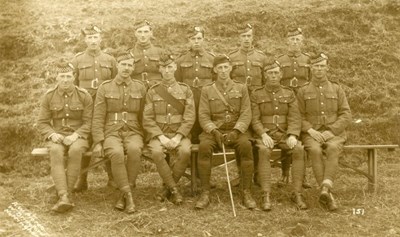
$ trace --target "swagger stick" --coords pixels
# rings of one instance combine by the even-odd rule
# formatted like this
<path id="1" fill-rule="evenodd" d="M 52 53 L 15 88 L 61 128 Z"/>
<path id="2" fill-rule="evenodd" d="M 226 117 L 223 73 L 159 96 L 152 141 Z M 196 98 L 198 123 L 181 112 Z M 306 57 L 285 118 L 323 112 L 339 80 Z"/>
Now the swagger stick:
<path id="1" fill-rule="evenodd" d="M 233 196 L 231 188 L 229 173 L 228 169 L 228 165 L 226 155 L 225 147 L 224 143 L 222 143 L 222 147 L 224 160 L 226 173 L 228 186 L 230 197 L 233 213 L 234 217 L 236 217 L 236 213 L 234 203 Z"/>

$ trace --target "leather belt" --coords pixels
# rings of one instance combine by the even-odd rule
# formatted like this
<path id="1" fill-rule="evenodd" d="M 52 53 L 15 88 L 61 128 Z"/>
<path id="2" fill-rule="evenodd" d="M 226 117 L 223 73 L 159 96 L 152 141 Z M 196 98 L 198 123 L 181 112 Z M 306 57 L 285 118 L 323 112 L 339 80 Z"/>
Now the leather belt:
<path id="1" fill-rule="evenodd" d="M 287 122 L 287 116 L 285 115 L 275 115 L 271 116 L 262 116 L 261 119 L 262 123 L 265 124 L 275 124 L 277 125 L 282 124 L 286 124 Z"/>
<path id="2" fill-rule="evenodd" d="M 333 114 L 334 115 L 324 115 L 316 116 L 310 115 L 306 117 L 307 121 L 308 121 L 313 124 L 322 125 L 324 125 L 332 123 L 336 121 L 337 119 L 337 115 Z"/>
<path id="3" fill-rule="evenodd" d="M 182 121 L 182 115 L 174 115 L 168 114 L 166 115 L 156 115 L 156 119 L 155 119 L 157 123 L 166 124 L 172 124 L 181 123 Z"/>
<path id="4" fill-rule="evenodd" d="M 109 121 L 124 121 L 126 124 L 129 121 L 138 121 L 137 114 L 135 113 L 126 112 L 122 112 L 114 113 L 111 112 L 107 113 L 107 118 L 105 118 Z"/>

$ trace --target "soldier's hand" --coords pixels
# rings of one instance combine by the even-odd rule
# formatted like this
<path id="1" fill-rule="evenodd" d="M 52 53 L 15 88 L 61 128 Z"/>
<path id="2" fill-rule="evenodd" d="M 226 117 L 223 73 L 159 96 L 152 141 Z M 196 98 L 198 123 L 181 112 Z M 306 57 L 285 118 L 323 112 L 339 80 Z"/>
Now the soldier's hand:
<path id="1" fill-rule="evenodd" d="M 307 131 L 310 136 L 314 138 L 317 142 L 321 143 L 321 144 L 325 142 L 324 136 L 320 132 L 315 130 L 316 129 L 311 128 Z"/>
<path id="2" fill-rule="evenodd" d="M 327 131 L 322 132 L 322 136 L 323 136 L 325 141 L 327 141 L 335 136 L 331 131 L 327 130 Z"/>
<path id="3" fill-rule="evenodd" d="M 294 135 L 290 135 L 287 139 L 286 142 L 289 148 L 292 149 L 296 146 L 297 142 L 297 140 L 295 136 Z"/>
<path id="4" fill-rule="evenodd" d="M 160 135 L 159 137 L 158 135 L 158 138 L 161 143 L 165 148 L 170 149 L 169 147 L 169 143 L 170 139 L 164 135 Z"/>
<path id="5" fill-rule="evenodd" d="M 274 146 L 274 142 L 272 138 L 266 133 L 262 134 L 262 141 L 264 145 L 268 148 L 273 148 Z"/>
<path id="6" fill-rule="evenodd" d="M 179 145 L 182 138 L 182 134 L 177 134 L 172 138 L 170 139 L 169 144 L 170 149 L 174 149 Z"/>
<path id="7" fill-rule="evenodd" d="M 220 149 L 222 149 L 222 145 L 224 137 L 222 133 L 219 130 L 215 129 L 212 131 L 212 135 L 213 134 L 218 145 Z"/>
<path id="8" fill-rule="evenodd" d="M 234 143 L 235 143 L 238 138 L 240 131 L 239 131 L 235 129 L 233 129 L 230 133 L 229 132 L 225 138 L 224 142 L 226 145 L 230 145 Z"/>
<path id="9" fill-rule="evenodd" d="M 68 146 L 69 146 L 73 143 L 79 138 L 79 134 L 78 134 L 74 132 L 74 133 L 68 136 L 67 136 L 63 139 L 63 143 Z"/>
<path id="10" fill-rule="evenodd" d="M 62 143 L 64 139 L 64 136 L 60 134 L 56 133 L 55 133 L 49 138 L 55 143 Z"/>
<path id="11" fill-rule="evenodd" d="M 103 147 L 101 143 L 97 143 L 99 144 L 96 144 L 92 151 L 92 156 L 96 158 L 100 157 L 104 157 L 104 152 Z"/>

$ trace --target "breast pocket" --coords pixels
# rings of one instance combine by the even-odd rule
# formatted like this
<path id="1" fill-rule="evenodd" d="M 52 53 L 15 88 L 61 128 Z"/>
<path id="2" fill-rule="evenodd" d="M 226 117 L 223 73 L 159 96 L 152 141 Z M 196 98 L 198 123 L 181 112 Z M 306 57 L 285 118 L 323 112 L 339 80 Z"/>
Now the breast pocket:
<path id="1" fill-rule="evenodd" d="M 82 117 L 83 112 L 84 108 L 83 104 L 80 102 L 72 102 L 69 108 L 70 110 L 70 116 L 68 117 L 75 119 L 81 119 Z"/>
<path id="2" fill-rule="evenodd" d="M 263 97 L 258 97 L 256 102 L 257 102 L 260 111 L 262 115 L 270 115 L 273 110 L 272 109 L 272 100 L 267 96 L 261 96 Z"/>
<path id="3" fill-rule="evenodd" d="M 165 100 L 161 97 L 157 95 L 156 94 L 153 98 L 153 102 L 154 108 L 155 113 L 160 115 L 164 115 L 166 114 L 166 110 L 167 104 Z"/>
<path id="4" fill-rule="evenodd" d="M 149 71 L 156 72 L 158 72 L 159 58 L 160 57 L 153 56 L 149 56 L 148 59 L 149 59 L 148 63 Z"/>
<path id="5" fill-rule="evenodd" d="M 292 73 L 294 73 L 293 66 L 290 62 L 286 62 L 281 64 L 282 74 L 283 72 L 283 78 L 293 78 L 294 74 Z"/>
<path id="6" fill-rule="evenodd" d="M 78 65 L 79 77 L 78 79 L 81 80 L 93 80 L 94 75 L 93 64 L 88 62 L 83 62 Z"/>
<path id="7" fill-rule="evenodd" d="M 128 111 L 131 112 L 139 112 L 141 108 L 141 103 L 143 99 L 143 95 L 140 93 L 131 93 L 129 97 L 128 104 Z"/>
<path id="8" fill-rule="evenodd" d="M 229 92 L 228 95 L 229 100 L 228 100 L 230 105 L 232 105 L 235 109 L 235 111 L 240 111 L 241 105 L 242 94 L 239 92 Z"/>
<path id="9" fill-rule="evenodd" d="M 101 76 L 103 81 L 106 80 L 112 79 L 111 78 L 112 66 L 110 62 L 100 62 L 101 72 Z"/>
<path id="10" fill-rule="evenodd" d="M 121 106 L 120 95 L 118 94 L 114 94 L 108 93 L 110 94 L 105 94 L 105 97 L 107 105 L 107 111 L 110 112 L 119 112 L 121 110 Z"/>
<path id="11" fill-rule="evenodd" d="M 316 93 L 305 93 L 303 98 L 304 98 L 306 108 L 306 112 L 313 112 L 318 111 L 319 106 Z"/>
<path id="12" fill-rule="evenodd" d="M 336 93 L 332 92 L 328 92 L 326 93 L 325 94 L 325 98 L 326 102 L 327 110 L 331 112 L 336 112 L 338 108 L 338 97 Z"/>
<path id="13" fill-rule="evenodd" d="M 63 105 L 58 103 L 51 103 L 50 106 L 50 110 L 52 114 L 52 118 L 55 119 L 60 118 L 64 118 L 63 107 Z"/>
<path id="14" fill-rule="evenodd" d="M 189 62 L 184 62 L 180 64 L 180 65 L 182 72 L 183 79 L 193 79 L 193 71 L 194 71 L 193 67 L 193 63 Z"/>
<path id="15" fill-rule="evenodd" d="M 277 101 L 279 101 L 279 105 L 278 112 L 279 114 L 284 115 L 288 114 L 289 108 L 289 103 L 294 99 L 291 97 L 282 97 Z"/>
<path id="16" fill-rule="evenodd" d="M 215 113 L 221 113 L 225 111 L 226 109 L 226 107 L 220 98 L 218 98 L 213 96 L 209 98 L 209 102 L 211 115 Z"/>
<path id="17" fill-rule="evenodd" d="M 232 72 L 232 77 L 241 77 L 245 76 L 245 67 L 244 62 L 237 61 L 232 63 L 233 67 Z"/>

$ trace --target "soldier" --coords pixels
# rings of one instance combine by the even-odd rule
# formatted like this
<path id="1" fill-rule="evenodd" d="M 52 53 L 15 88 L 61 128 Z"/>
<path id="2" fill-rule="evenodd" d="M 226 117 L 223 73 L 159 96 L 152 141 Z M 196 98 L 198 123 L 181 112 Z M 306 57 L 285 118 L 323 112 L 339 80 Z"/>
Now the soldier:
<path id="1" fill-rule="evenodd" d="M 232 52 L 228 55 L 231 59 L 233 67 L 231 75 L 232 79 L 243 83 L 247 85 L 250 92 L 255 89 L 260 87 L 264 84 L 263 71 L 263 64 L 266 59 L 266 55 L 261 51 L 254 48 L 253 43 L 253 39 L 254 35 L 253 28 L 250 24 L 247 24 L 238 30 L 240 42 L 240 47 Z"/>
<path id="2" fill-rule="evenodd" d="M 182 203 L 183 199 L 177 187 L 177 183 L 186 170 L 190 160 L 191 152 L 190 131 L 195 121 L 195 109 L 192 91 L 189 86 L 183 83 L 177 82 L 174 76 L 177 66 L 171 54 L 165 54 L 160 59 L 160 71 L 163 77 L 162 82 L 155 85 L 150 88 L 146 96 L 146 102 L 143 119 L 143 125 L 147 133 L 148 146 L 151 151 L 151 158 L 154 162 L 160 175 L 163 180 L 164 184 L 163 190 L 158 198 L 162 201 L 171 196 L 171 200 L 174 204 L 178 205 Z M 170 157 L 169 166 L 166 160 L 165 152 L 169 153 Z"/>
<path id="3" fill-rule="evenodd" d="M 141 124 L 141 114 L 143 102 L 146 91 L 145 85 L 141 82 L 136 80 L 132 80 L 130 76 L 134 68 L 134 59 L 132 54 L 127 51 L 121 51 L 117 53 L 118 70 L 118 74 L 113 80 L 109 80 L 101 84 L 97 92 L 93 115 L 92 133 L 94 146 L 93 151 L 93 157 L 100 157 L 104 151 L 105 156 L 110 158 L 111 162 L 112 173 L 118 188 L 122 192 L 115 206 L 119 210 L 124 210 L 128 213 L 132 213 L 136 211 L 135 205 L 132 198 L 132 190 L 135 186 L 135 182 L 141 166 L 141 157 L 143 145 L 143 130 Z M 125 165 L 125 158 L 124 153 L 126 154 L 127 160 Z"/>
<path id="4" fill-rule="evenodd" d="M 322 204 L 327 206 L 329 211 L 337 210 L 337 205 L 332 195 L 331 191 L 333 184 L 334 176 L 338 168 L 338 160 L 343 150 L 343 146 L 346 140 L 345 130 L 351 120 L 351 112 L 343 89 L 336 83 L 332 82 L 327 79 L 328 63 L 328 58 L 323 52 L 310 57 L 312 78 L 310 83 L 300 88 L 297 94 L 300 112 L 302 117 L 302 129 L 301 138 L 308 156 L 312 162 L 312 167 L 318 184 L 321 185 L 321 192 L 319 200 Z"/>
<path id="5" fill-rule="evenodd" d="M 97 89 L 100 84 L 105 81 L 114 78 L 117 72 L 115 57 L 101 51 L 100 45 L 102 40 L 100 28 L 94 25 L 88 25 L 80 31 L 84 37 L 84 40 L 87 46 L 86 50 L 77 54 L 71 62 L 74 65 L 76 77 L 75 84 L 82 88 L 86 89 L 91 95 L 94 102 Z M 74 191 L 79 192 L 88 189 L 87 178 L 87 171 L 83 174 L 81 174 L 75 187 Z M 106 162 L 106 170 L 109 178 L 108 185 L 115 186 L 111 173 L 110 163 Z M 87 168 L 90 163 L 90 157 L 83 157 L 81 165 L 83 169 Z"/>
<path id="6" fill-rule="evenodd" d="M 84 152 L 86 152 L 89 147 L 88 139 L 90 132 L 93 104 L 90 94 L 85 90 L 74 85 L 74 68 L 72 64 L 62 60 L 56 64 L 57 79 L 57 86 L 47 91 L 42 101 L 38 121 L 38 129 L 45 138 L 49 151 L 51 166 L 51 173 L 59 199 L 57 203 L 53 206 L 52 211 L 59 212 L 65 212 L 71 209 L 74 205 L 70 199 L 70 195 L 77 180 L 79 175 L 82 156 Z M 65 172 L 64 159 L 65 150 L 67 153 L 67 166 Z"/>
<path id="7" fill-rule="evenodd" d="M 300 134 L 301 128 L 301 117 L 294 92 L 290 88 L 281 86 L 280 82 L 282 75 L 280 64 L 276 61 L 270 61 L 265 64 L 264 71 L 266 82 L 264 88 L 257 89 L 251 94 L 252 116 L 252 127 L 258 139 L 256 140 L 259 154 L 258 172 L 263 198 L 262 208 L 265 212 L 271 210 L 270 194 L 271 190 L 271 173 L 270 160 L 274 146 L 283 150 L 287 150 L 287 154 L 292 154 L 293 158 L 293 165 L 292 172 L 294 193 L 293 191 L 293 200 L 299 209 L 308 209 L 301 194 L 302 190 L 302 184 L 304 173 L 304 151 L 300 141 L 297 140 Z"/>
<path id="8" fill-rule="evenodd" d="M 189 28 L 187 35 L 189 42 L 190 47 L 189 51 L 181 56 L 176 60 L 177 66 L 177 70 L 175 74 L 176 80 L 180 82 L 183 82 L 190 86 L 193 93 L 196 107 L 196 111 L 198 111 L 198 106 L 200 98 L 201 90 L 203 86 L 212 82 L 212 67 L 214 56 L 212 53 L 208 52 L 204 49 L 204 29 L 197 26 Z M 198 138 L 202 131 L 201 127 L 197 119 L 192 129 L 191 133 L 191 137 L 192 143 L 196 144 L 200 143 Z"/>
<path id="9" fill-rule="evenodd" d="M 155 46 L 150 42 L 153 37 L 153 27 L 147 20 L 143 20 L 136 23 L 134 27 L 136 36 L 137 42 L 131 52 L 134 54 L 135 60 L 135 68 L 132 74 L 132 78 L 144 82 L 148 88 L 153 85 L 161 81 L 161 75 L 158 69 L 159 60 L 161 55 L 163 51 L 161 48 Z"/>
<path id="10" fill-rule="evenodd" d="M 288 30 L 286 40 L 288 50 L 287 54 L 279 55 L 276 60 L 281 64 L 282 76 L 281 84 L 285 86 L 293 89 L 296 94 L 298 88 L 306 84 L 310 79 L 310 66 L 309 55 L 305 53 L 301 52 L 304 45 L 303 43 L 304 39 L 303 33 L 301 28 L 291 26 Z M 289 182 L 289 176 L 290 166 L 292 162 L 292 158 L 283 151 L 282 156 L 282 175 L 281 179 L 278 184 L 280 185 L 284 185 Z M 303 188 L 311 188 L 311 186 L 306 180 L 306 175 L 303 181 Z"/>
<path id="11" fill-rule="evenodd" d="M 203 131 L 200 137 L 198 164 L 199 175 L 202 187 L 202 191 L 201 195 L 195 204 L 195 208 L 202 209 L 208 206 L 210 202 L 209 196 L 210 192 L 211 158 L 214 150 L 222 147 L 223 142 L 227 145 L 235 148 L 236 155 L 240 160 L 241 185 L 242 189 L 243 204 L 250 209 L 254 209 L 256 205 L 251 193 L 252 178 L 254 170 L 252 148 L 247 131 L 251 121 L 251 107 L 247 89 L 244 84 L 234 81 L 230 77 L 232 66 L 230 59 L 225 55 L 220 55 L 215 57 L 213 65 L 214 71 L 217 75 L 217 80 L 210 85 L 203 87 L 199 107 L 199 120 L 202 127 Z"/>

